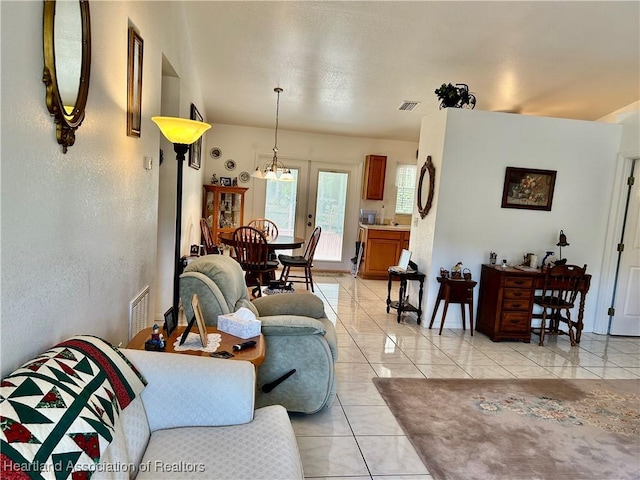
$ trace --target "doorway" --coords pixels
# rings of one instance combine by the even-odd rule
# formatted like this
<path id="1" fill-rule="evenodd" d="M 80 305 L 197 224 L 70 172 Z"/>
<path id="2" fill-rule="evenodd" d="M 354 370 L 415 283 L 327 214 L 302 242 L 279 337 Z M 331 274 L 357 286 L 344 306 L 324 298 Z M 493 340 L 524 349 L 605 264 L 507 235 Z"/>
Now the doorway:
<path id="1" fill-rule="evenodd" d="M 348 271 L 357 233 L 359 198 L 359 165 L 338 165 L 327 162 L 309 162 L 297 159 L 281 159 L 291 171 L 295 182 L 263 181 L 255 181 L 254 211 L 258 214 L 275 221 L 281 235 L 291 235 L 308 239 L 316 226 L 322 226 L 322 233 L 314 258 L 314 265 L 316 269 L 335 271 Z"/>
<path id="2" fill-rule="evenodd" d="M 624 210 L 622 224 L 619 236 L 619 245 L 616 263 L 616 271 L 611 302 L 609 333 L 613 335 L 625 335 L 640 336 L 640 197 L 640 188 L 637 181 L 628 180 L 624 204 Z M 632 180 L 637 174 L 640 159 L 634 157 L 630 162 L 630 169 L 627 178 Z"/>

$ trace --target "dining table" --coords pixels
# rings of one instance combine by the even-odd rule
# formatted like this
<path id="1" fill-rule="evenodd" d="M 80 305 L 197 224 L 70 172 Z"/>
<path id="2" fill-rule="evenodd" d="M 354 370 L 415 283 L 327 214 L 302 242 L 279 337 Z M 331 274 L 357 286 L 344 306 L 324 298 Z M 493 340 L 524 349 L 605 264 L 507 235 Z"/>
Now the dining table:
<path id="1" fill-rule="evenodd" d="M 272 240 L 268 240 L 268 247 L 269 251 L 282 250 L 291 250 L 302 247 L 305 243 L 305 239 L 301 237 L 281 235 Z M 233 232 L 221 232 L 218 236 L 219 243 L 234 247 L 235 246 L 235 242 L 233 238 Z"/>

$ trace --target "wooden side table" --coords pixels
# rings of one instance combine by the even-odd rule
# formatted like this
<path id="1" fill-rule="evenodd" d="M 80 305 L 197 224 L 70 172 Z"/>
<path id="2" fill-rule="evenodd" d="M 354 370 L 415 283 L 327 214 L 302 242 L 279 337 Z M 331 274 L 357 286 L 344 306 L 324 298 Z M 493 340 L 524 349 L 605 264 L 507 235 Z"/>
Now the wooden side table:
<path id="1" fill-rule="evenodd" d="M 421 323 L 423 288 L 425 274 L 415 271 L 399 272 L 388 269 L 388 289 L 387 306 L 386 310 L 388 314 L 392 308 L 397 310 L 397 322 L 399 323 L 403 312 L 417 312 L 417 325 Z M 419 298 L 416 308 L 406 300 L 407 281 L 414 280 L 419 282 Z M 391 301 L 391 291 L 392 281 L 396 278 L 400 279 L 399 297 L 399 301 Z"/>
<path id="2" fill-rule="evenodd" d="M 449 303 L 459 303 L 461 307 L 463 330 L 466 330 L 465 305 L 468 305 L 469 311 L 471 336 L 473 336 L 474 327 L 473 320 L 473 291 L 478 282 L 472 280 L 456 279 L 449 279 L 438 277 L 437 280 L 440 284 L 438 295 L 431 319 L 429 329 L 431 329 L 434 322 L 437 311 L 442 300 L 445 302 L 439 331 L 439 335 L 441 335 L 445 321 Z"/>
<path id="3" fill-rule="evenodd" d="M 265 346 L 263 334 L 248 339 L 244 339 L 219 331 L 214 327 L 207 327 L 207 333 L 217 333 L 221 335 L 221 344 L 216 351 L 227 351 L 233 354 L 232 360 L 243 360 L 251 362 L 256 367 L 263 363 L 265 355 Z M 175 351 L 173 346 L 175 342 L 182 334 L 186 327 L 178 325 L 170 337 L 165 338 L 166 345 L 165 349 L 161 352 L 193 355 L 210 357 L 210 353 L 199 350 L 193 350 Z M 145 343 L 150 337 L 153 329 L 150 327 L 139 331 L 126 346 L 130 349 L 145 350 Z M 233 351 L 233 345 L 245 342 L 251 340 L 256 341 L 256 346 L 245 350 Z"/>

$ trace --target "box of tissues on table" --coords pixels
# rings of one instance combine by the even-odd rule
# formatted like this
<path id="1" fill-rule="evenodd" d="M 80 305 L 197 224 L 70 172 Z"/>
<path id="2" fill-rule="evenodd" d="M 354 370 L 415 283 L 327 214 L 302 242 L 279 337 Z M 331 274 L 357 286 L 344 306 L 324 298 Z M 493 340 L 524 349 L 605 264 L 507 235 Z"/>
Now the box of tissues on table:
<path id="1" fill-rule="evenodd" d="M 242 306 L 238 311 L 230 314 L 219 315 L 218 318 L 217 330 L 245 339 L 259 335 L 261 331 L 261 321 L 256 319 L 255 314 L 250 310 Z"/>

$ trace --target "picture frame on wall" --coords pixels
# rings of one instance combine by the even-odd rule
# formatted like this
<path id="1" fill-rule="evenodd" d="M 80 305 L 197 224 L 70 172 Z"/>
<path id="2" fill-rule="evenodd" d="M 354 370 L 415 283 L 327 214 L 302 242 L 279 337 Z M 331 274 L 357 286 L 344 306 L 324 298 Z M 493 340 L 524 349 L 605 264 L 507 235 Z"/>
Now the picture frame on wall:
<path id="1" fill-rule="evenodd" d="M 223 186 L 232 186 L 232 179 L 229 177 L 220 177 L 220 185 Z"/>
<path id="2" fill-rule="evenodd" d="M 507 167 L 505 175 L 501 208 L 510 208 L 551 211 L 557 171 L 514 167 Z"/>
<path id="3" fill-rule="evenodd" d="M 189 166 L 197 170 L 201 168 L 202 137 L 201 137 L 189 147 Z M 196 106 L 192 102 L 190 113 L 190 120 L 196 120 L 202 122 L 203 118 Z"/>
<path id="4" fill-rule="evenodd" d="M 141 133 L 141 111 L 142 89 L 143 57 L 143 47 L 144 43 L 142 37 L 135 31 L 133 27 L 129 27 L 128 32 L 128 58 L 127 81 L 127 136 L 140 137 Z"/>

